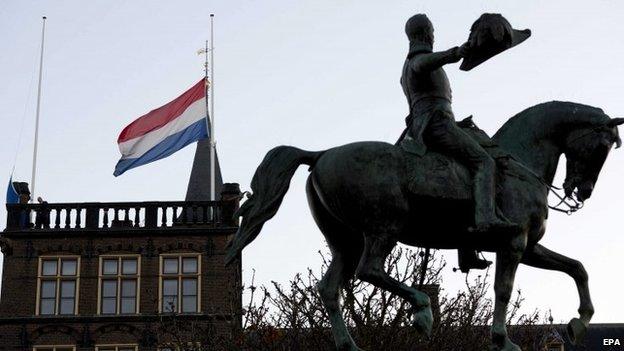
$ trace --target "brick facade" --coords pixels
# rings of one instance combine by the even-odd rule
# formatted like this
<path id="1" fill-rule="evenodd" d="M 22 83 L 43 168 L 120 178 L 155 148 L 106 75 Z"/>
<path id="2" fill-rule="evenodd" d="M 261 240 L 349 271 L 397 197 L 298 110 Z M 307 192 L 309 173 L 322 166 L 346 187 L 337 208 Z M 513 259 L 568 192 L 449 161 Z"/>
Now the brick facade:
<path id="1" fill-rule="evenodd" d="M 163 340 L 158 330 L 168 318 L 210 329 L 219 337 L 226 337 L 240 330 L 241 291 L 240 286 L 240 260 L 227 268 L 224 264 L 225 247 L 230 237 L 236 232 L 237 224 L 231 220 L 231 209 L 227 220 L 209 225 L 175 225 L 153 228 L 137 228 L 122 226 L 105 228 L 70 230 L 39 229 L 5 230 L 0 237 L 0 245 L 4 254 L 2 285 L 0 300 L 0 350 L 32 350 L 35 345 L 75 345 L 77 350 L 94 350 L 96 345 L 113 344 L 137 345 L 139 350 L 155 350 Z M 38 316 L 36 310 L 39 258 L 59 255 L 75 255 L 80 257 L 77 315 Z M 98 296 L 100 255 L 124 255 L 137 255 L 140 259 L 139 313 L 127 315 L 98 315 Z M 159 313 L 159 278 L 160 256 L 170 254 L 197 254 L 200 258 L 200 313 L 168 315 Z M 237 207 L 239 200 L 235 198 L 223 206 Z"/>

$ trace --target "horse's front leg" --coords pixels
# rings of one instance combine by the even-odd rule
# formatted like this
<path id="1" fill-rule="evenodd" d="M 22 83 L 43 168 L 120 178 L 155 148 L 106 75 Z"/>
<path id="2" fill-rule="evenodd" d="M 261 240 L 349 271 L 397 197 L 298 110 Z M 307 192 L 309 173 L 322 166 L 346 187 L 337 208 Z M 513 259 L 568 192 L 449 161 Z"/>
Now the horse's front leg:
<path id="1" fill-rule="evenodd" d="M 593 315 L 594 311 L 593 305 L 590 296 L 588 285 L 588 275 L 582 264 L 578 261 L 552 251 L 538 244 L 526 251 L 521 262 L 527 265 L 544 269 L 560 271 L 566 273 L 574 279 L 577 286 L 580 302 L 580 306 L 578 310 L 581 318 L 574 318 L 569 322 L 567 330 L 572 342 L 577 344 L 584 338 L 587 327 Z"/>
<path id="2" fill-rule="evenodd" d="M 499 351 L 521 351 L 520 347 L 510 341 L 506 328 L 506 321 L 507 309 L 512 293 L 516 271 L 522 256 L 526 241 L 525 236 L 514 239 L 510 247 L 497 252 L 496 261 L 496 269 L 494 289 L 495 289 L 495 304 L 492 328 L 491 332 L 492 336 L 492 350 Z"/>

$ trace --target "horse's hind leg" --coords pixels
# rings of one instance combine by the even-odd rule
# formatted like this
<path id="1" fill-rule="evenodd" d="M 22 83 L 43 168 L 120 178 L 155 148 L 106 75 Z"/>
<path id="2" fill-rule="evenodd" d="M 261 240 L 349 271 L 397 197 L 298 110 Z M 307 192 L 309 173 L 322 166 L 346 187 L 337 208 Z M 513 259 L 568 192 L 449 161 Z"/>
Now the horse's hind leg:
<path id="1" fill-rule="evenodd" d="M 377 235 L 373 236 L 365 236 L 365 244 L 363 256 L 361 258 L 356 273 L 357 278 L 370 283 L 380 288 L 397 295 L 410 302 L 415 311 L 414 320 L 414 327 L 420 332 L 426 335 L 430 334 L 433 320 L 431 310 L 429 297 L 424 293 L 414 288 L 400 282 L 390 276 L 385 270 L 384 265 L 387 257 L 395 246 L 397 241 L 388 235 Z"/>
<path id="2" fill-rule="evenodd" d="M 349 262 L 341 252 L 332 249 L 332 260 L 326 272 L 317 286 L 322 301 L 328 314 L 332 328 L 332 332 L 336 346 L 338 351 L 362 351 L 355 344 L 348 331 L 342 316 L 340 302 L 340 290 L 345 281 L 351 278 L 353 275 L 357 261 L 353 261 Z"/>
<path id="3" fill-rule="evenodd" d="M 351 337 L 342 316 L 340 301 L 340 290 L 346 282 L 353 277 L 363 248 L 363 237 L 359 235 L 340 223 L 323 205 L 309 179 L 306 188 L 310 207 L 315 220 L 324 235 L 332 253 L 332 259 L 324 275 L 317 285 L 318 292 L 329 317 L 332 331 L 337 350 L 352 351 L 361 351 Z"/>

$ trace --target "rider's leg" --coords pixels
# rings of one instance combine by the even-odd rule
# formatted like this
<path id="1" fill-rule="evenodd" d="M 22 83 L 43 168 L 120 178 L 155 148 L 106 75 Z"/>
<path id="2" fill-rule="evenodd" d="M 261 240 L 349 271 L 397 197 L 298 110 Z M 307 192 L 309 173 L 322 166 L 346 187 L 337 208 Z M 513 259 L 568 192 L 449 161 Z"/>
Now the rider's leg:
<path id="1" fill-rule="evenodd" d="M 425 131 L 427 145 L 453 157 L 466 166 L 470 171 L 473 178 L 473 195 L 475 206 L 475 227 L 480 231 L 487 231 L 493 228 L 500 229 L 516 228 L 513 224 L 503 221 L 496 216 L 495 193 L 495 163 L 491 156 L 469 135 L 457 125 L 451 112 L 436 109 L 431 117 L 430 123 Z M 474 251 L 466 249 L 460 249 L 457 254 L 461 272 L 467 272 L 471 269 L 484 269 L 491 265 L 490 261 L 480 259 Z"/>
<path id="2" fill-rule="evenodd" d="M 478 231 L 499 230 L 515 230 L 517 226 L 501 219 L 497 216 L 495 198 L 496 194 L 495 179 L 496 169 L 495 162 L 489 154 L 469 135 L 457 125 L 451 113 L 443 110 L 435 110 L 425 133 L 427 145 L 443 153 L 453 157 L 470 169 L 473 179 L 473 195 L 475 203 L 475 225 Z"/>

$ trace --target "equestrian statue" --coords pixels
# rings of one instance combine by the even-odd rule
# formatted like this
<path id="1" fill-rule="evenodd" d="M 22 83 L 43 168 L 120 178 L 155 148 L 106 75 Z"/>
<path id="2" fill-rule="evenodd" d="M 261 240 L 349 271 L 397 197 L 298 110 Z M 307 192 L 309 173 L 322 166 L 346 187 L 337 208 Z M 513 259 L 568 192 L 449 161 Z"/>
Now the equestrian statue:
<path id="1" fill-rule="evenodd" d="M 462 271 L 486 268 L 490 262 L 478 258 L 476 251 L 496 252 L 495 303 L 491 332 L 492 351 L 517 351 L 521 349 L 508 338 L 506 327 L 506 315 L 517 267 L 520 263 L 539 268 L 564 272 L 575 280 L 580 298 L 579 317 L 568 322 L 567 331 L 572 343 L 579 343 L 583 338 L 594 311 L 589 293 L 587 273 L 580 262 L 552 251 L 541 245 L 549 210 L 548 197 L 561 155 L 565 155 L 567 164 L 563 199 L 581 203 L 590 198 L 604 163 L 612 147 L 622 145 L 617 126 L 624 123 L 624 118 L 611 118 L 600 109 L 578 103 L 554 101 L 535 105 L 510 118 L 491 138 L 468 118 L 456 123 L 451 107 L 451 90 L 443 66 L 463 60 L 460 68 L 467 71 L 527 39 L 531 32 L 515 30 L 500 14 L 484 14 L 473 24 L 467 43 L 442 52 L 433 52 L 433 27 L 426 15 L 415 15 L 406 22 L 406 33 L 410 43 L 400 82 L 409 104 L 407 127 L 396 144 L 372 141 L 351 143 L 322 151 L 306 151 L 290 146 L 279 146 L 269 151 L 255 172 L 251 185 L 252 193 L 235 215 L 243 217 L 238 232 L 229 244 L 226 261 L 231 262 L 240 256 L 242 250 L 258 236 L 264 224 L 276 214 L 297 168 L 305 163 L 311 172 L 305 185 L 310 209 L 331 250 L 332 261 L 318 285 L 318 291 L 328 313 L 337 350 L 360 350 L 351 337 L 341 314 L 340 291 L 347 281 L 356 278 L 398 295 L 414 306 L 413 328 L 427 336 L 431 331 L 433 322 L 429 297 L 415 287 L 396 281 L 384 269 L 385 260 L 397 243 L 426 248 L 458 249 Z"/>

